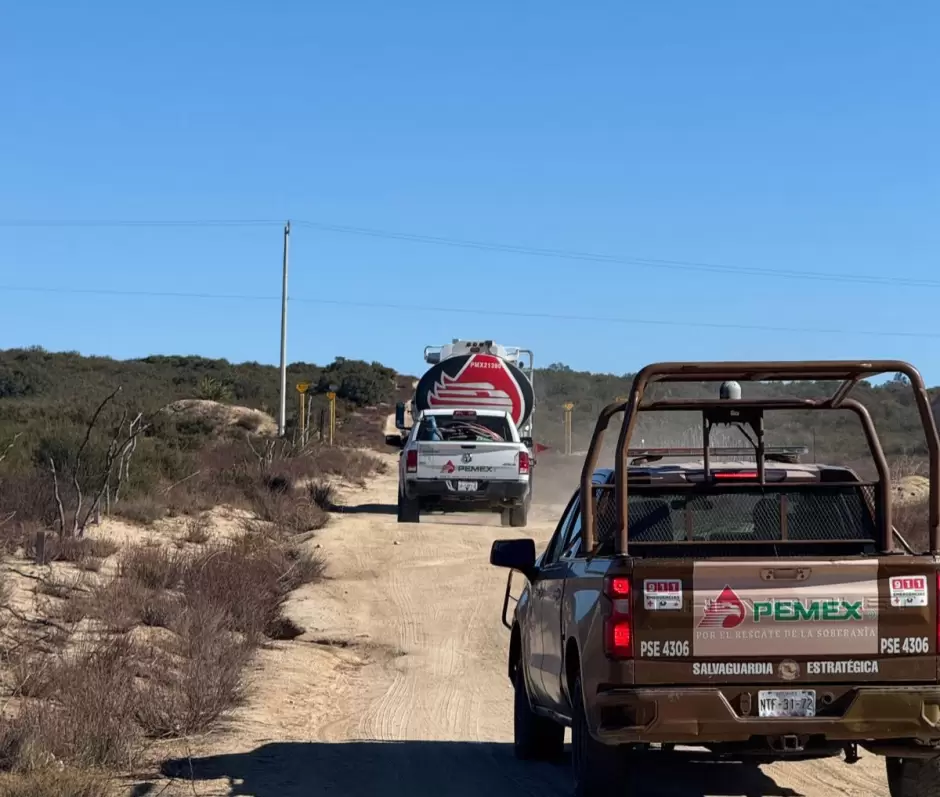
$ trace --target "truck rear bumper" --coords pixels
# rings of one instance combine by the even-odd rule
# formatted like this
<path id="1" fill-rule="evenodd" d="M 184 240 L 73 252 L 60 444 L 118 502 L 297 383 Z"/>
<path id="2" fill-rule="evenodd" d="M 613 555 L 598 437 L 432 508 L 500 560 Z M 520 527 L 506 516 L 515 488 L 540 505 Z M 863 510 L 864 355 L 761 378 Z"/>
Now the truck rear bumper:
<path id="1" fill-rule="evenodd" d="M 925 743 L 940 742 L 940 686 L 875 686 L 834 688 L 832 684 L 799 684 L 799 689 L 816 689 L 818 714 L 815 718 L 781 719 L 759 718 L 757 707 L 757 687 L 748 690 L 692 687 L 681 689 L 613 689 L 599 691 L 592 703 L 590 721 L 593 737 L 606 744 L 646 743 L 671 743 L 689 745 L 712 743 L 745 743 L 757 737 L 777 737 L 787 735 L 811 736 L 834 742 L 874 740 L 915 740 Z"/>
<path id="2" fill-rule="evenodd" d="M 525 497 L 529 489 L 529 482 L 501 481 L 489 481 L 477 480 L 479 490 L 471 492 L 459 492 L 457 486 L 458 480 L 436 480 L 405 481 L 405 493 L 408 498 L 417 498 L 436 499 L 443 503 L 450 503 L 464 505 L 478 504 L 483 505 L 494 505 L 503 502 L 519 502 Z"/>

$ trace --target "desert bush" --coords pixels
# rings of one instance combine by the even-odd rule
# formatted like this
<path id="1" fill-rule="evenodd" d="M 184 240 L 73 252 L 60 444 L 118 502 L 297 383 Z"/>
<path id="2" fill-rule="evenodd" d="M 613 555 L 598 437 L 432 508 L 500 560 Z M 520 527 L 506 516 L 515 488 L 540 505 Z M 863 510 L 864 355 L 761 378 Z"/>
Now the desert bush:
<path id="1" fill-rule="evenodd" d="M 302 584 L 314 581 L 323 574 L 323 562 L 308 552 L 286 548 L 267 536 L 243 534 L 229 542 L 208 546 L 191 561 L 183 577 L 183 593 L 189 597 L 199 595 L 227 612 L 233 629 L 245 635 L 252 641 L 257 641 L 277 627 L 283 603 L 289 592 Z"/>
<path id="2" fill-rule="evenodd" d="M 217 719 L 237 704 L 242 694 L 242 671 L 250 655 L 250 648 L 245 639 L 232 632 L 230 615 L 225 607 L 204 596 L 190 594 L 173 621 L 174 639 L 151 670 L 150 677 L 143 689 L 137 715 L 139 723 L 148 735 L 163 737 L 181 736 L 206 730 Z"/>
<path id="3" fill-rule="evenodd" d="M 332 483 L 328 482 L 316 481 L 309 486 L 309 495 L 312 502 L 317 506 L 326 511 L 330 511 L 336 508 L 336 499 L 337 495 L 336 490 Z"/>
<path id="4" fill-rule="evenodd" d="M 103 797 L 110 793 L 110 780 L 105 773 L 53 766 L 45 769 L 24 773 L 16 773 L 0 775 L 0 797 Z"/>
<path id="5" fill-rule="evenodd" d="M 186 564 L 182 554 L 167 547 L 140 545 L 125 550 L 120 560 L 118 572 L 121 577 L 132 580 L 151 590 L 172 589 L 176 587 L 182 577 Z"/>
<path id="6" fill-rule="evenodd" d="M 72 598 L 64 607 L 62 617 L 64 622 L 75 623 L 85 618 L 95 619 L 106 630 L 113 633 L 125 633 L 139 625 L 167 627 L 177 607 L 177 597 L 172 594 L 150 588 L 136 579 L 116 577 L 95 589 L 90 594 Z"/>
<path id="7" fill-rule="evenodd" d="M 131 522 L 147 526 L 167 516 L 169 512 L 168 502 L 165 496 L 157 494 L 150 495 L 137 495 L 119 502 L 113 507 L 113 514 Z"/>
<path id="8" fill-rule="evenodd" d="M 321 529 L 329 522 L 329 516 L 318 505 L 303 499 L 297 499 L 281 493 L 273 492 L 264 488 L 257 488 L 252 495 L 251 508 L 260 519 L 274 524 L 280 528 L 297 533 Z"/>
<path id="9" fill-rule="evenodd" d="M 138 731 L 134 720 L 138 696 L 134 680 L 133 662 L 136 654 L 126 638 L 111 638 L 83 645 L 75 652 L 58 660 L 50 668 L 44 688 L 46 700 L 25 702 L 10 726 L 3 745 L 7 768 L 21 770 L 41 770 L 54 761 L 66 761 L 80 767 L 125 769 L 131 765 Z"/>
<path id="10" fill-rule="evenodd" d="M 194 517 L 187 522 L 182 540 L 194 544 L 203 544 L 210 539 L 210 529 L 211 523 L 209 519 L 205 517 Z"/>
<path id="11" fill-rule="evenodd" d="M 68 562 L 79 563 L 89 558 L 98 559 L 106 559 L 116 553 L 120 547 L 115 541 L 100 537 L 60 537 L 49 533 L 46 537 L 46 561 L 53 562 Z M 30 535 L 25 541 L 25 550 L 26 556 L 31 558 L 36 555 L 36 535 Z"/>

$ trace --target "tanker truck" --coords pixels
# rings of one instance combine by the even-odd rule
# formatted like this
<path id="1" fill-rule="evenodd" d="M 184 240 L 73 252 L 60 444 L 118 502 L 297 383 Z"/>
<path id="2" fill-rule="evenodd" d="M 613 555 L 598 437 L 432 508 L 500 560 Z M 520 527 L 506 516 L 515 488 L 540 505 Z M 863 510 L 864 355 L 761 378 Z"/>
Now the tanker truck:
<path id="1" fill-rule="evenodd" d="M 422 513 L 464 511 L 500 513 L 502 525 L 525 527 L 532 495 L 532 477 L 536 450 L 532 437 L 534 404 L 532 351 L 500 345 L 491 340 L 478 341 L 454 339 L 450 344 L 425 347 L 424 360 L 430 367 L 417 383 L 409 408 L 401 401 L 396 408 L 396 425 L 400 434 L 387 436 L 386 443 L 400 448 L 398 502 L 398 522 L 418 523 Z"/>

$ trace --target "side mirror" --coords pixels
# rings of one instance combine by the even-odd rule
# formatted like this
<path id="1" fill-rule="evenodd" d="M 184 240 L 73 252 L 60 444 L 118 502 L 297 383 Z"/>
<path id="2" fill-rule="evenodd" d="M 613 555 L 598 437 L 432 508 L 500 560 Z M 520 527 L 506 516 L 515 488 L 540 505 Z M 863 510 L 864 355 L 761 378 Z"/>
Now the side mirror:
<path id="1" fill-rule="evenodd" d="M 490 564 L 499 567 L 509 568 L 523 573 L 526 577 L 531 579 L 535 572 L 536 549 L 534 540 L 529 538 L 497 540 L 492 543 L 490 558 Z"/>
<path id="2" fill-rule="evenodd" d="M 396 403 L 395 420 L 395 425 L 397 429 L 405 429 L 405 403 L 400 401 Z"/>
<path id="3" fill-rule="evenodd" d="M 390 435 L 386 435 L 385 438 L 386 445 L 397 448 L 401 449 L 405 443 L 403 436 L 400 434 L 392 434 Z"/>
<path id="4" fill-rule="evenodd" d="M 533 447 L 533 439 L 530 437 L 523 437 L 519 439 L 525 446 L 531 450 Z"/>

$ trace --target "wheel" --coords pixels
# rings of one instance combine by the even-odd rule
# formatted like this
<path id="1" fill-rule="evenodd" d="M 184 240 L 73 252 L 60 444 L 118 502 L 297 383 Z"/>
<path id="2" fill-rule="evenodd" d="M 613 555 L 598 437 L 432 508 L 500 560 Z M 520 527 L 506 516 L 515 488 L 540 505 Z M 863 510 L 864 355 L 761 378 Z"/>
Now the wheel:
<path id="1" fill-rule="evenodd" d="M 573 690 L 572 758 L 572 769 L 575 797 L 608 797 L 612 790 L 622 793 L 629 793 L 629 785 L 626 781 L 628 774 L 623 755 L 617 746 L 604 745 L 593 738 L 590 734 L 584 706 L 581 678 L 577 676 Z"/>
<path id="2" fill-rule="evenodd" d="M 558 724 L 533 712 L 529 703 L 523 670 L 521 663 L 516 669 L 514 684 L 514 750 L 517 758 L 523 760 L 555 761 L 562 757 L 564 749 L 564 726 Z"/>
<path id="3" fill-rule="evenodd" d="M 500 518 L 502 526 L 507 527 L 511 525 L 511 515 L 510 510 L 506 509 L 500 510 Z"/>
<path id="4" fill-rule="evenodd" d="M 398 515 L 397 519 L 399 523 L 416 523 L 420 522 L 420 505 L 417 498 L 409 499 L 400 491 L 398 497 Z"/>
<path id="5" fill-rule="evenodd" d="M 509 510 L 510 520 L 510 526 L 515 527 L 525 527 L 527 524 L 528 504 L 524 503 L 522 505 L 514 507 Z"/>
<path id="6" fill-rule="evenodd" d="M 889 790 L 891 797 L 940 797 L 940 758 L 908 758 L 886 757 L 886 767 Z"/>

